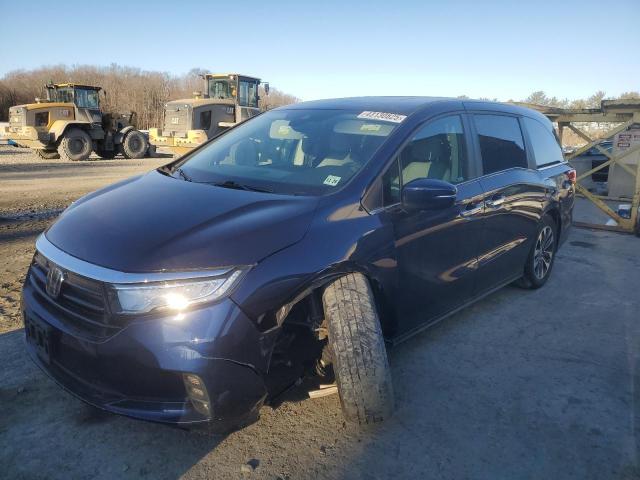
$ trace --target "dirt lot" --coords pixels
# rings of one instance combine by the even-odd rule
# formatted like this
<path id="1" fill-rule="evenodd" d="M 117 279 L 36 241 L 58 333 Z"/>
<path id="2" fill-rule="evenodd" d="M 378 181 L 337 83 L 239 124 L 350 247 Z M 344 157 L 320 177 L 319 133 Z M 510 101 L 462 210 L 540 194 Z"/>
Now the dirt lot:
<path id="1" fill-rule="evenodd" d="M 33 250 L 34 239 L 51 219 L 21 217 L 21 221 L 1 222 L 0 231 L 0 357 L 0 477 L 15 479 L 50 478 L 147 478 L 152 479 L 257 478 L 343 478 L 352 479 L 421 478 L 456 479 L 471 478 L 640 479 L 638 440 L 640 436 L 640 295 L 640 240 L 632 236 L 576 229 L 559 255 L 552 278 L 544 288 L 534 292 L 508 287 L 393 350 L 390 356 L 398 407 L 396 417 L 381 426 L 364 430 L 343 422 L 337 397 L 287 402 L 276 410 L 264 408 L 259 422 L 230 436 L 204 437 L 166 427 L 95 412 L 53 384 L 26 358 L 17 311 L 18 289 Z M 69 165 L 0 152 L 0 214 L 59 208 L 88 190 L 163 163 L 159 160 L 96 162 Z"/>

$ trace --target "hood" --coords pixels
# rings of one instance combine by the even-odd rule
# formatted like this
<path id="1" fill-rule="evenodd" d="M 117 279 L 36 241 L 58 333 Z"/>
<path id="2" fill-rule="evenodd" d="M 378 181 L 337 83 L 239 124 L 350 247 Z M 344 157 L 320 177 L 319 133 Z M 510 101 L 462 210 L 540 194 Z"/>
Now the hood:
<path id="1" fill-rule="evenodd" d="M 301 240 L 307 230 L 318 202 L 317 198 L 288 196 L 223 188 L 176 179 L 154 171 L 142 176 L 132 178 L 90 194 L 73 204 L 44 234 L 50 242 L 69 254 L 94 264 L 124 272 L 147 272 L 173 270 L 198 270 L 226 266 L 254 264 L 271 254 Z"/>
<path id="2" fill-rule="evenodd" d="M 193 108 L 205 105 L 235 105 L 234 100 L 230 99 L 222 99 L 206 98 L 192 98 L 176 100 L 171 101 L 166 103 L 166 107 L 170 109 L 173 107 L 189 106 Z"/>

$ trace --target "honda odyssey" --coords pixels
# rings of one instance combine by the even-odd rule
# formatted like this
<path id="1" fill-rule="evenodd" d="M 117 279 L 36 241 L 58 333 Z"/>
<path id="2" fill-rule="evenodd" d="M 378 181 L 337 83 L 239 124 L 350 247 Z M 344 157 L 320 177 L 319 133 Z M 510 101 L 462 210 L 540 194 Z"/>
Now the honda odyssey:
<path id="1" fill-rule="evenodd" d="M 249 120 L 161 168 L 102 189 L 75 201 L 37 241 L 36 252 L 23 288 L 22 306 L 28 351 L 38 366 L 65 389 L 95 407 L 145 420 L 226 430 L 254 422 L 264 402 L 275 403 L 284 391 L 301 381 L 311 390 L 337 389 L 346 419 L 362 423 L 379 422 L 393 413 L 394 397 L 386 349 L 511 282 L 530 289 L 543 286 L 551 274 L 557 250 L 570 231 L 574 198 L 575 171 L 565 162 L 551 122 L 537 112 L 512 105 L 456 99 L 408 97 L 375 97 L 306 102 L 274 109 Z"/>

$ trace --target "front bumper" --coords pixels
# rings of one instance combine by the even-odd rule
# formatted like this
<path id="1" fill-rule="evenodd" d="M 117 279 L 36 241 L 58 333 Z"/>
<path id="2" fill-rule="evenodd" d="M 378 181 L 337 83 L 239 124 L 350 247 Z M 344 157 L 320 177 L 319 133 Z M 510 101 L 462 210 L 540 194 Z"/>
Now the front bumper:
<path id="1" fill-rule="evenodd" d="M 177 154 L 181 155 L 188 152 L 206 142 L 208 139 L 206 132 L 202 130 L 191 130 L 187 131 L 186 136 L 182 137 L 171 135 L 162 135 L 159 129 L 155 128 L 149 129 L 149 143 L 158 147 L 165 147 Z"/>
<path id="2" fill-rule="evenodd" d="M 223 430 L 254 419 L 267 394 L 263 379 L 270 353 L 269 342 L 230 299 L 185 314 L 179 321 L 174 315 L 134 321 L 110 337 L 98 340 L 85 338 L 72 329 L 61 312 L 57 311 L 27 280 L 23 289 L 22 313 L 29 325 L 38 324 L 47 330 L 47 356 L 27 334 L 27 348 L 30 356 L 39 367 L 62 387 L 87 403 L 111 412 L 145 420 L 183 425 L 211 422 Z M 210 401 L 211 416 L 201 414 L 188 397 L 182 375 L 188 373 L 198 375 L 204 382 Z"/>

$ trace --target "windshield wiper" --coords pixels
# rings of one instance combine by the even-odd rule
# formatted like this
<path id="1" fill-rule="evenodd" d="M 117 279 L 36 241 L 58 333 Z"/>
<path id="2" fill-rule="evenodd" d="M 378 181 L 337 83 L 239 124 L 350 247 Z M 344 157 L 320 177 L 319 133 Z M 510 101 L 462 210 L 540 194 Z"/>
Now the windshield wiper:
<path id="1" fill-rule="evenodd" d="M 273 190 L 265 188 L 257 187 L 236 182 L 231 180 L 228 180 L 223 182 L 217 183 L 213 183 L 214 187 L 215 186 L 226 188 L 242 190 L 258 192 L 269 193 L 273 193 Z"/>
<path id="2" fill-rule="evenodd" d="M 173 171 L 177 171 L 182 178 L 186 181 L 191 182 L 193 181 L 190 176 L 187 175 L 182 168 L 178 167 Z"/>

